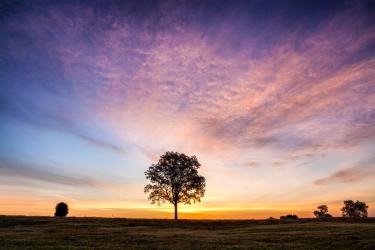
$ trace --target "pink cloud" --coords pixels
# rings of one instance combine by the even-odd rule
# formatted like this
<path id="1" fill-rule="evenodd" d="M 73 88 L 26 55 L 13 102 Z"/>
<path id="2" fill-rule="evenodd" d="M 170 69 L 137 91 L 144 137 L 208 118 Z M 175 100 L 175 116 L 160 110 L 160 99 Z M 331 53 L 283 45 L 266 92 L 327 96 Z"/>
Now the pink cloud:
<path id="1" fill-rule="evenodd" d="M 52 9 L 49 16 L 26 16 L 37 44 L 42 48 L 48 47 L 48 53 L 62 61 L 66 77 L 73 80 L 76 94 L 86 99 L 94 96 L 97 101 L 93 106 L 104 116 L 112 113 L 116 115 L 130 107 L 152 112 L 161 112 L 168 116 L 185 117 L 181 120 L 193 120 L 198 134 L 204 132 L 207 137 L 240 147 L 272 145 L 280 147 L 307 147 L 321 145 L 331 146 L 362 140 L 372 134 L 373 121 L 371 113 L 375 103 L 368 92 L 373 85 L 374 59 L 350 61 L 353 55 L 373 41 L 375 33 L 371 28 L 362 28 L 363 18 L 357 15 L 347 21 L 347 13 L 337 16 L 318 30 L 302 38 L 297 32 L 289 34 L 287 38 L 276 44 L 260 57 L 251 57 L 254 48 L 254 40 L 244 37 L 249 46 L 242 45 L 238 53 L 226 54 L 218 51 L 227 49 L 232 51 L 225 36 L 216 36 L 214 42 L 210 36 L 201 36 L 202 32 L 198 27 L 190 27 L 180 24 L 175 26 L 171 25 L 179 10 L 165 20 L 179 35 L 165 31 L 152 31 L 128 24 L 127 20 L 114 22 L 109 28 L 93 32 L 86 30 L 94 16 L 92 9 L 81 9 L 82 14 L 72 19 L 59 9 Z M 52 33 L 59 33 L 59 41 L 47 39 Z M 117 117 L 107 117 L 115 123 Z M 231 34 L 229 29 L 222 34 Z M 41 25 L 49 22 L 55 25 Z"/>
<path id="2" fill-rule="evenodd" d="M 372 178 L 375 174 L 374 168 L 351 167 L 343 170 L 340 170 L 327 177 L 325 177 L 321 179 L 316 180 L 314 183 L 317 185 L 326 185 L 334 183 L 349 183 L 359 181 L 365 179 Z"/>

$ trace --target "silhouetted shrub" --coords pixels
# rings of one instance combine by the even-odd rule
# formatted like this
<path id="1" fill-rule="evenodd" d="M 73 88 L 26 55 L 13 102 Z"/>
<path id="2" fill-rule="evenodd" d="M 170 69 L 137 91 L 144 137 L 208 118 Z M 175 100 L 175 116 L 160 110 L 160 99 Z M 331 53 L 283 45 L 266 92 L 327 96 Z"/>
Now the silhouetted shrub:
<path id="1" fill-rule="evenodd" d="M 289 214 L 285 216 L 281 216 L 280 219 L 298 219 L 298 216 L 297 215 Z"/>
<path id="2" fill-rule="evenodd" d="M 269 217 L 268 220 L 277 220 L 273 217 Z"/>
<path id="3" fill-rule="evenodd" d="M 61 202 L 56 205 L 55 214 L 55 216 L 60 217 L 65 217 L 68 213 L 68 205 L 66 203 L 62 202 Z"/>
<path id="4" fill-rule="evenodd" d="M 331 217 L 333 216 L 328 213 L 328 206 L 324 205 L 317 206 L 318 210 L 316 210 L 312 213 L 318 218 L 324 218 Z"/>
<path id="5" fill-rule="evenodd" d="M 368 212 L 367 211 L 368 207 L 365 202 L 361 202 L 357 200 L 356 202 L 355 202 L 351 200 L 345 200 L 344 203 L 344 207 L 341 209 L 343 217 L 360 217 L 364 218 L 368 216 Z"/>

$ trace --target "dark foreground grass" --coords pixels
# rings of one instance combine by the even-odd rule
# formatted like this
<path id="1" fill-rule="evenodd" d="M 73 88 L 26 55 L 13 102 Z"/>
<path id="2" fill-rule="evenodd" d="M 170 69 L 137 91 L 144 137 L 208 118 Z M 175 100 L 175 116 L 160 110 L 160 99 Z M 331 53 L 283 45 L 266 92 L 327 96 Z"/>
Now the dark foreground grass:
<path id="1" fill-rule="evenodd" d="M 345 220 L 337 218 L 333 218 L 327 221 L 319 221 L 314 219 L 284 220 L 183 220 L 179 221 L 165 220 L 148 220 L 96 218 L 63 218 L 41 217 L 0 216 L 0 249 L 156 249 L 223 249 L 227 248 L 234 249 L 375 249 L 375 219 L 355 220 Z"/>

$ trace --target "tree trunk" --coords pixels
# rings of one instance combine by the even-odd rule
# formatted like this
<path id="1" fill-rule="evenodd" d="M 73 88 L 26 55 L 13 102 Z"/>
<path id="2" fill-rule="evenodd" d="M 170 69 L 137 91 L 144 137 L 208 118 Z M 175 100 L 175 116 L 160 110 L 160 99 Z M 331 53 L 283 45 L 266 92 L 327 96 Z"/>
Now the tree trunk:
<path id="1" fill-rule="evenodd" d="M 174 219 L 177 220 L 178 219 L 177 210 L 177 203 L 174 204 L 175 211 L 175 215 Z"/>

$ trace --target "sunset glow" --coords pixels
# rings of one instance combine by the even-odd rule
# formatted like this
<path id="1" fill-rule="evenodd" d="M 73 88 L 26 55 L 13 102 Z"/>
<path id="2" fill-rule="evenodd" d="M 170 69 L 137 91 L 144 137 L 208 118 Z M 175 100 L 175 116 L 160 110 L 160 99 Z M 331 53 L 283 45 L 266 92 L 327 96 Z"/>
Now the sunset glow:
<path id="1" fill-rule="evenodd" d="M 206 179 L 206 193 L 201 203 L 179 206 L 180 218 L 239 219 L 277 217 L 289 213 L 304 217 L 313 217 L 312 211 L 320 204 L 328 205 L 330 214 L 339 217 L 343 199 L 364 200 L 369 206 L 369 216 L 375 216 L 375 8 L 367 1 L 338 2 L 294 1 L 287 5 L 279 1 L 146 1 L 141 4 L 136 1 L 45 1 L 8 2 L 1 7 L 0 22 L 0 214 L 15 215 L 53 215 L 55 204 L 63 200 L 70 205 L 70 216 L 93 216 L 143 218 L 172 218 L 173 205 L 151 205 L 143 189 L 147 182 L 143 172 L 166 151 L 175 151 L 197 156 L 202 166 L 200 172 Z"/>

